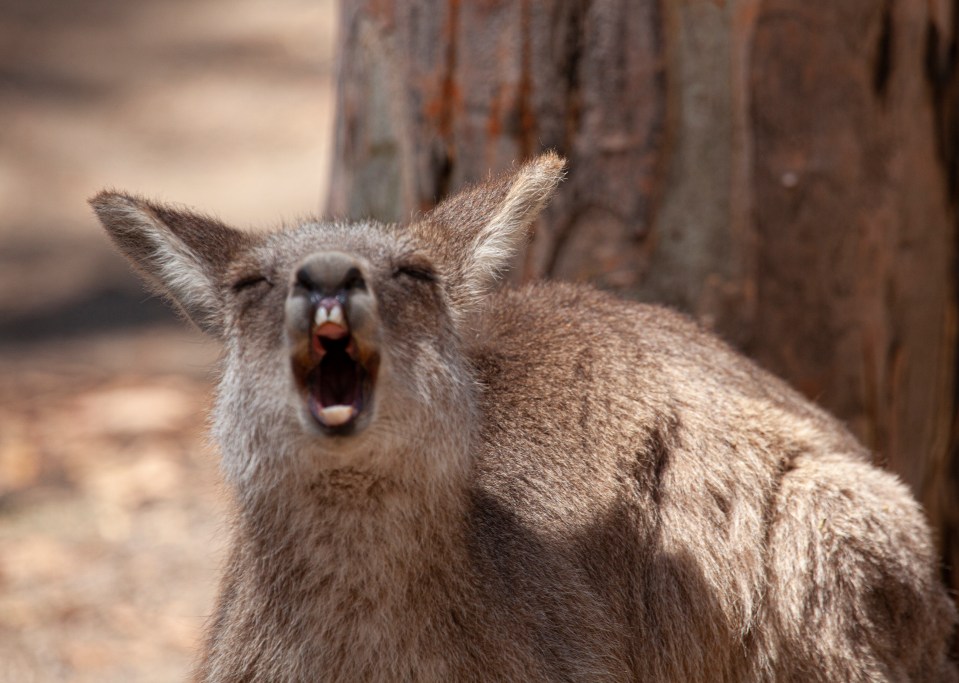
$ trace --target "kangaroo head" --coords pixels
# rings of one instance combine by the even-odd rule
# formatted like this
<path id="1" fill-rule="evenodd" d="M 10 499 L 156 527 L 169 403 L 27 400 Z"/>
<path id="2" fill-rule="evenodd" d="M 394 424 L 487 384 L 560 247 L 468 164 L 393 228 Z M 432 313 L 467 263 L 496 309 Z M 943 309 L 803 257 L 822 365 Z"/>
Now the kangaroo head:
<path id="1" fill-rule="evenodd" d="M 224 364 L 214 417 L 214 433 L 223 448 L 225 473 L 236 483 L 274 480 L 318 468 L 345 467 L 380 470 L 417 467 L 417 463 L 397 462 L 397 453 L 426 453 L 425 443 L 462 447 L 472 411 L 472 380 L 460 352 L 460 333 L 465 319 L 488 291 L 528 233 L 528 229 L 561 178 L 564 161 L 547 153 L 507 175 L 456 195 L 410 225 L 308 222 L 295 228 L 267 234 L 243 233 L 208 217 L 116 192 L 102 192 L 91 202 L 113 240 L 154 289 L 169 298 L 187 318 L 225 344 Z"/>

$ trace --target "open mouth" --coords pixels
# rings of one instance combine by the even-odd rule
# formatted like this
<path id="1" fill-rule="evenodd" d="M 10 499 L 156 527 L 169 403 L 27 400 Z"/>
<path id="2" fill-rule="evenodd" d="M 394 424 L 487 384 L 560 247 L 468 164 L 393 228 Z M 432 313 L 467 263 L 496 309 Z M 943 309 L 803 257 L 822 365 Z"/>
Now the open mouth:
<path id="1" fill-rule="evenodd" d="M 297 374 L 302 387 L 305 391 L 308 409 L 315 420 L 329 433 L 344 434 L 352 431 L 358 419 L 371 404 L 377 366 L 377 354 L 366 351 L 360 341 L 353 335 L 339 301 L 325 299 L 318 304 L 310 329 L 308 356 Z"/>

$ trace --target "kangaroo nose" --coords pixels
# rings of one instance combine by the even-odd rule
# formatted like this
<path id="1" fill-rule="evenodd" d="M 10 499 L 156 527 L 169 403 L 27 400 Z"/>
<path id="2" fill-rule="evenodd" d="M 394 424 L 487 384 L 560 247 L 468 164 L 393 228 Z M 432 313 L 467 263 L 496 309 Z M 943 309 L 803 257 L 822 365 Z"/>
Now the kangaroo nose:
<path id="1" fill-rule="evenodd" d="M 339 252 L 324 252 L 309 257 L 298 269 L 295 276 L 297 284 L 312 293 L 332 297 L 340 293 L 348 293 L 352 291 L 362 291 L 366 289 L 366 284 L 358 260 L 350 255 Z"/>

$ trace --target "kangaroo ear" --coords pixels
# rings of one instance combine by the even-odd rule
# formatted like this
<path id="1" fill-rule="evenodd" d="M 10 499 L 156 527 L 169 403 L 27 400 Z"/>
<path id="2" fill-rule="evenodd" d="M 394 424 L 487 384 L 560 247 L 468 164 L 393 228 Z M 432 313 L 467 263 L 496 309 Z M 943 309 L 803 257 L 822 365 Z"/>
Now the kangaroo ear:
<path id="1" fill-rule="evenodd" d="M 502 271 L 506 269 L 517 250 L 528 237 L 531 226 L 564 176 L 565 160 L 551 151 L 528 162 L 513 172 L 461 192 L 442 202 L 419 222 L 411 226 L 411 231 L 422 239 L 439 262 L 454 308 L 468 308 L 481 298 L 492 286 Z"/>
<path id="2" fill-rule="evenodd" d="M 222 333 L 224 302 L 224 275 L 228 266 L 236 256 L 252 242 L 251 236 L 226 226 L 218 221 L 194 213 L 152 203 L 141 198 L 105 190 L 89 201 L 113 241 L 141 274 L 152 289 L 169 298 L 184 315 L 205 332 L 218 337 Z"/>

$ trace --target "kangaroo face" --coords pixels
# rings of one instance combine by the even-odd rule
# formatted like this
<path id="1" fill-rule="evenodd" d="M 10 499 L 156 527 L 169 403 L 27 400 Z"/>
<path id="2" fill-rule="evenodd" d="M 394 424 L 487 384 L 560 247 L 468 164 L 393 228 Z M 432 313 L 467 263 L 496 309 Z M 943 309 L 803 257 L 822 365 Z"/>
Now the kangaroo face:
<path id="1" fill-rule="evenodd" d="M 247 451 L 242 445 L 252 430 L 275 455 L 267 467 L 274 472 L 282 466 L 300 473 L 307 469 L 345 466 L 381 469 L 397 464 L 384 461 L 386 449 L 414 448 L 416 442 L 437 431 L 444 415 L 436 406 L 464 401 L 458 336 L 441 272 L 419 239 L 406 229 L 368 223 L 345 225 L 311 223 L 267 236 L 228 267 L 227 306 L 221 334 L 227 349 L 214 423 L 226 459 Z M 250 463 L 243 454 L 239 463 L 226 462 L 227 469 L 247 476 L 263 467 L 262 459 Z"/>
<path id="2" fill-rule="evenodd" d="M 315 449 L 334 450 L 384 431 L 394 438 L 400 425 L 420 421 L 430 399 L 450 392 L 458 342 L 441 276 L 425 249 L 409 234 L 370 223 L 350 226 L 308 224 L 295 230 L 271 235 L 231 268 L 230 304 L 223 334 L 229 350 L 221 400 L 226 402 L 223 419 L 232 423 L 229 413 L 260 421 L 261 417 L 249 414 L 251 399 L 271 386 L 272 404 L 254 411 L 281 423 L 294 416 L 297 427 Z"/>

